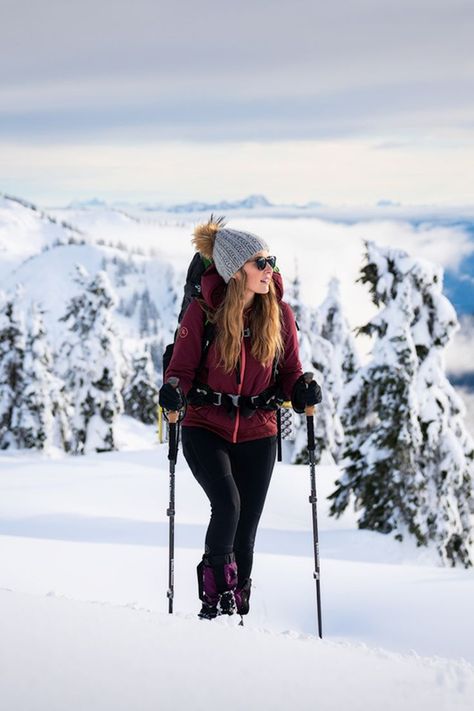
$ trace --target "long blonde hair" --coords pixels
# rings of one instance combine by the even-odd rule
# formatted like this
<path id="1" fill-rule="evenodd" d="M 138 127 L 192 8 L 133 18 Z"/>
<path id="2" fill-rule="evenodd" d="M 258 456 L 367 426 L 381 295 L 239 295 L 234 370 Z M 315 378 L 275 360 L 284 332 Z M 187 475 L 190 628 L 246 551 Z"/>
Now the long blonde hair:
<path id="1" fill-rule="evenodd" d="M 244 328 L 244 302 L 247 279 L 245 270 L 240 268 L 240 278 L 230 278 L 224 298 L 220 305 L 214 312 L 210 312 L 208 306 L 203 304 L 209 320 L 216 325 L 216 345 L 219 355 L 219 365 L 228 374 L 234 371 L 239 361 Z M 283 344 L 280 309 L 274 283 L 270 281 L 268 294 L 255 294 L 249 313 L 249 326 L 252 345 L 251 352 L 255 359 L 264 366 L 268 366 L 283 353 Z M 198 251 L 206 258 L 212 258 L 213 245 L 217 231 L 224 226 L 223 218 L 214 219 L 212 215 L 207 224 L 198 226 L 194 232 L 193 243 Z"/>
<path id="2" fill-rule="evenodd" d="M 227 374 L 233 372 L 237 366 L 240 357 L 242 340 L 244 328 L 244 313 L 243 308 L 246 283 L 246 272 L 241 268 L 241 279 L 231 278 L 228 284 L 224 300 L 215 312 L 210 318 L 216 325 L 217 332 L 216 342 L 220 358 L 219 364 Z M 275 286 L 271 280 L 269 287 L 269 292 L 265 294 L 255 294 L 253 303 L 249 313 L 249 325 L 251 341 L 251 352 L 255 359 L 265 366 L 270 365 L 275 358 L 279 358 L 283 350 L 283 345 L 281 331 L 280 308 L 277 299 Z"/>

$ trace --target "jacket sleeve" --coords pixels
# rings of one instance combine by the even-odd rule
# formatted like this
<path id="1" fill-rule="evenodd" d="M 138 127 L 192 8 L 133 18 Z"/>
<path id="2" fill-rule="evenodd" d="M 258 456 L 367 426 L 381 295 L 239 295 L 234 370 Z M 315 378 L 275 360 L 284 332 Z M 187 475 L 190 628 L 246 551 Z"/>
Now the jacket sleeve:
<path id="1" fill-rule="evenodd" d="M 179 327 L 173 350 L 173 354 L 165 375 L 164 383 L 171 377 L 177 377 L 179 380 L 179 385 L 186 396 L 192 385 L 201 361 L 204 324 L 204 314 L 198 302 L 194 299 L 185 312 L 183 319 Z"/>
<path id="2" fill-rule="evenodd" d="M 282 314 L 282 325 L 283 329 L 282 334 L 283 338 L 284 352 L 280 360 L 278 368 L 278 381 L 285 397 L 285 399 L 290 400 L 294 384 L 303 373 L 299 355 L 298 339 L 295 318 L 292 310 L 288 304 L 281 302 Z"/>

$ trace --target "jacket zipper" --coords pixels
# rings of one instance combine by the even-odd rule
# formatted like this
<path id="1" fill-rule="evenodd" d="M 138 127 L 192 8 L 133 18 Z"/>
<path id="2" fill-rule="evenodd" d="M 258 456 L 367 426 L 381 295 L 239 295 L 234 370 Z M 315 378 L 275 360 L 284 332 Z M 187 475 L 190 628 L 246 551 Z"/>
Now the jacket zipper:
<path id="1" fill-rule="evenodd" d="M 237 395 L 241 394 L 243 380 L 244 380 L 246 361 L 245 342 L 242 338 L 240 369 L 238 381 L 238 386 Z M 240 408 L 236 408 L 236 416 L 233 434 L 232 440 L 233 444 L 237 442 L 237 435 L 239 426 L 240 416 Z"/>

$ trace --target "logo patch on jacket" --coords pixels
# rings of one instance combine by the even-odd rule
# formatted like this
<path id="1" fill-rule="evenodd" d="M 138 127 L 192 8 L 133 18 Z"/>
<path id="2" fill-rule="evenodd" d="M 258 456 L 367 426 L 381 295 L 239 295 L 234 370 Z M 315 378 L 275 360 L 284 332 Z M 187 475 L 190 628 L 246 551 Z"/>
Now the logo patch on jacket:
<path id="1" fill-rule="evenodd" d="M 187 336 L 189 332 L 187 327 L 183 326 L 180 329 L 179 337 L 182 338 L 188 337 Z"/>

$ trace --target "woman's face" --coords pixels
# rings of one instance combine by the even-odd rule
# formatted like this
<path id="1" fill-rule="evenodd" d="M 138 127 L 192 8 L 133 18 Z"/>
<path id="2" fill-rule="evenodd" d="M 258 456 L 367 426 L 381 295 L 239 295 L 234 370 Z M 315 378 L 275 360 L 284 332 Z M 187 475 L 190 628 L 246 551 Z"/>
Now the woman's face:
<path id="1" fill-rule="evenodd" d="M 270 253 L 266 250 L 262 250 L 254 255 L 253 257 L 244 264 L 242 268 L 246 274 L 246 302 L 252 301 L 255 294 L 268 294 L 270 281 L 272 280 L 273 268 L 267 263 L 263 270 L 259 270 L 255 262 L 258 257 L 268 257 Z"/>

